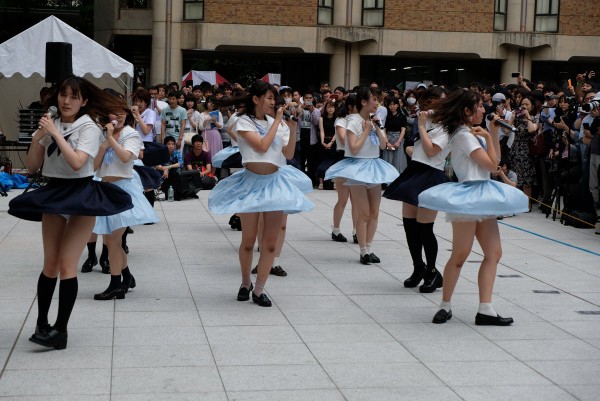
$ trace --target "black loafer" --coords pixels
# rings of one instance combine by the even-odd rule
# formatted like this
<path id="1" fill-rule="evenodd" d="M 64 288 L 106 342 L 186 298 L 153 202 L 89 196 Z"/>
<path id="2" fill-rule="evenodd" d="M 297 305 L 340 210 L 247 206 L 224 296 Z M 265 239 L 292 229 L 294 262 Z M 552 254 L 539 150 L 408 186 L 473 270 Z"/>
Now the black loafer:
<path id="1" fill-rule="evenodd" d="M 441 288 L 443 285 L 443 278 L 441 274 L 436 270 L 438 269 L 433 268 L 426 272 L 424 276 L 424 282 L 419 288 L 419 292 L 424 293 L 430 293 L 434 292 L 437 288 Z"/>
<path id="2" fill-rule="evenodd" d="M 370 254 L 360 255 L 360 263 L 364 264 L 365 265 L 370 265 L 372 260 L 371 261 L 371 256 Z"/>
<path id="3" fill-rule="evenodd" d="M 265 293 L 264 293 L 259 296 L 258 296 L 253 293 L 252 294 L 252 298 L 253 302 L 258 304 L 259 306 L 264 307 L 271 307 L 272 305 L 271 301 Z"/>
<path id="4" fill-rule="evenodd" d="M 102 273 L 106 274 L 110 274 L 110 264 L 108 260 L 100 260 L 100 264 L 102 271 Z"/>
<path id="5" fill-rule="evenodd" d="M 409 278 L 404 281 L 404 287 L 409 288 L 413 288 L 419 285 L 419 284 L 424 277 L 426 271 L 426 267 L 424 265 L 418 266 L 420 265 L 416 265 L 413 272 Z"/>
<path id="6" fill-rule="evenodd" d="M 254 290 L 252 289 L 254 288 L 252 282 L 249 288 L 245 288 L 241 286 L 238 292 L 237 299 L 237 301 L 248 301 L 250 298 L 250 291 Z"/>
<path id="7" fill-rule="evenodd" d="M 347 242 L 347 238 L 340 233 L 338 234 L 337 235 L 332 232 L 331 236 L 332 240 L 336 241 L 337 242 Z"/>
<path id="8" fill-rule="evenodd" d="M 98 262 L 97 258 L 92 259 L 88 258 L 83 264 L 81 270 L 82 273 L 87 273 L 92 271 L 94 266 L 95 266 L 99 263 Z"/>
<path id="9" fill-rule="evenodd" d="M 379 257 L 378 257 L 373 253 L 371 253 L 370 256 L 371 262 L 374 263 L 380 263 L 381 261 Z"/>
<path id="10" fill-rule="evenodd" d="M 125 297 L 125 290 L 123 286 L 119 286 L 119 287 L 109 291 L 108 289 L 101 293 L 97 294 L 94 295 L 94 300 L 112 300 L 113 298 L 120 299 L 124 299 Z"/>
<path id="11" fill-rule="evenodd" d="M 40 335 L 48 332 L 53 329 L 52 328 L 48 323 L 43 323 L 45 324 L 37 324 L 35 330 L 34 334 L 36 335 Z"/>
<path id="12" fill-rule="evenodd" d="M 68 333 L 66 332 L 61 332 L 53 328 L 46 332 L 40 334 L 36 333 L 31 336 L 29 340 L 30 341 L 42 346 L 54 348 L 58 350 L 66 349 L 67 345 Z"/>
<path id="13" fill-rule="evenodd" d="M 275 266 L 270 269 L 270 274 L 278 276 L 283 277 L 287 276 L 287 273 L 281 266 L 277 265 L 279 266 Z"/>
<path id="14" fill-rule="evenodd" d="M 440 309 L 434 316 L 432 322 L 432 323 L 437 324 L 441 324 L 445 323 L 452 318 L 452 311 L 447 311 L 444 309 Z"/>
<path id="15" fill-rule="evenodd" d="M 353 242 L 356 244 L 358 244 L 358 240 L 356 234 L 353 234 Z"/>
<path id="16" fill-rule="evenodd" d="M 475 325 L 485 325 L 506 326 L 510 325 L 514 322 L 513 318 L 504 318 L 499 315 L 495 316 L 491 316 L 479 313 L 477 313 L 475 320 Z"/>

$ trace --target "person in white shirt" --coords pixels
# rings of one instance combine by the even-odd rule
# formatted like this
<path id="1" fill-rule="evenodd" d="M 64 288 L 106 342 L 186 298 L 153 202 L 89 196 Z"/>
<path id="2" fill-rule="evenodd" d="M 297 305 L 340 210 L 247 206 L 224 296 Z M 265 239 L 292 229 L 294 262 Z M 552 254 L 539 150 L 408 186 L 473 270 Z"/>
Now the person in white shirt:
<path id="1" fill-rule="evenodd" d="M 452 317 L 451 299 L 463 265 L 471 251 L 475 237 L 483 250 L 484 257 L 479 269 L 479 309 L 475 319 L 475 325 L 493 325 L 506 326 L 513 323 L 513 318 L 503 318 L 496 313 L 491 302 L 496 271 L 502 252 L 500 237 L 496 216 L 513 213 L 522 213 L 528 211 L 528 198 L 516 188 L 491 179 L 491 174 L 500 170 L 499 163 L 500 147 L 496 124 L 492 125 L 491 133 L 480 127 L 485 111 L 480 93 L 458 89 L 434 107 L 433 121 L 439 124 L 451 134 L 450 144 L 453 168 L 459 182 L 446 183 L 430 188 L 419 195 L 419 205 L 426 208 L 446 212 L 448 220 L 452 222 L 453 235 L 451 256 L 444 269 L 444 280 L 442 300 L 439 311 L 434 316 L 433 323 L 444 323 Z"/>
<path id="2" fill-rule="evenodd" d="M 37 285 L 38 316 L 35 331 L 29 340 L 37 344 L 58 349 L 66 349 L 68 336 L 67 325 L 78 293 L 77 266 L 79 259 L 92 232 L 96 216 L 112 215 L 133 208 L 131 197 L 123 190 L 113 185 L 92 180 L 94 173 L 93 159 L 99 151 L 101 132 L 94 119 L 106 115 L 116 107 L 127 107 L 123 101 L 104 92 L 83 78 L 71 76 L 60 82 L 46 100 L 46 107 L 54 105 L 57 115 L 55 119 L 50 113 L 43 116 L 33 137 L 25 165 L 32 175 L 42 168 L 43 175 L 49 178 L 49 182 L 40 188 L 17 196 L 9 204 L 9 214 L 25 220 L 41 221 L 44 256 L 44 266 Z M 48 325 L 48 314 L 59 275 L 60 279 L 58 315 L 54 326 Z"/>
<path id="3" fill-rule="evenodd" d="M 208 200 L 209 211 L 216 214 L 225 214 L 236 213 L 240 216 L 243 228 L 239 254 L 242 281 L 237 298 L 239 302 L 249 300 L 251 290 L 253 302 L 263 307 L 270 307 L 272 304 L 264 289 L 268 277 L 275 257 L 276 242 L 282 225 L 283 213 L 297 213 L 310 210 L 315 206 L 303 195 L 304 182 L 290 181 L 291 175 L 285 173 L 285 160 L 293 157 L 296 142 L 295 137 L 296 128 L 295 121 L 289 122 L 290 129 L 283 129 L 283 107 L 278 108 L 274 119 L 269 115 L 274 113 L 276 91 L 269 83 L 258 81 L 248 89 L 247 95 L 225 101 L 223 105 L 238 105 L 239 117 L 235 124 L 238 144 L 244 169 L 220 181 L 212 190 Z M 264 226 L 257 271 L 256 286 L 252 285 L 251 276 L 253 249 L 257 237 L 259 217 L 262 211 Z"/>
<path id="4" fill-rule="evenodd" d="M 97 217 L 93 231 L 96 234 L 102 234 L 104 243 L 108 249 L 111 279 L 109 285 L 105 291 L 94 295 L 94 300 L 101 300 L 124 299 L 128 290 L 135 287 L 136 283 L 127 263 L 127 255 L 122 246 L 122 237 L 128 227 L 142 224 L 158 222 L 158 218 L 154 210 L 143 194 L 144 189 L 138 176 L 135 180 L 133 166 L 142 147 L 142 142 L 138 132 L 131 127 L 133 116 L 126 108 L 113 110 L 108 117 L 112 122 L 105 125 L 106 136 L 100 147 L 97 155 L 94 160 L 94 166 L 96 170 L 96 176 L 104 182 L 112 183 L 125 191 L 131 196 L 134 207 L 117 215 Z"/>

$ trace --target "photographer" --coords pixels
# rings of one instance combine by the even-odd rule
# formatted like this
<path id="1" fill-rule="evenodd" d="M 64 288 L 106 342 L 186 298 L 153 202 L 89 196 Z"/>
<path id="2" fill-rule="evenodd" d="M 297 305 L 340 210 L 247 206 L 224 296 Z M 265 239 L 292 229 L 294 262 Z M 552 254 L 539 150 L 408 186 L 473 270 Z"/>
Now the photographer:
<path id="1" fill-rule="evenodd" d="M 592 210 L 594 206 L 594 202 L 593 197 L 589 190 L 590 174 L 590 147 L 592 136 L 590 130 L 594 117 L 587 111 L 590 104 L 597 96 L 596 91 L 586 91 L 583 96 L 584 102 L 583 106 L 579 109 L 579 115 L 574 124 L 574 128 L 579 131 L 576 143 L 579 149 L 582 173 L 582 179 L 580 187 L 581 197 L 582 201 L 581 210 Z"/>
<path id="2" fill-rule="evenodd" d="M 600 94 L 597 94 L 590 104 L 590 105 L 595 107 L 590 109 L 590 115 L 594 118 L 590 126 L 591 143 L 590 144 L 590 153 L 589 188 L 594 200 L 595 209 L 600 209 L 599 185 L 600 165 L 600 135 L 599 131 L 600 125 Z"/>
<path id="3" fill-rule="evenodd" d="M 499 92 L 492 96 L 492 109 L 494 114 L 499 116 L 501 120 L 507 123 L 512 120 L 513 114 L 511 111 L 507 110 L 506 106 L 508 102 L 505 95 Z M 502 155 L 508 155 L 514 141 L 515 133 L 500 126 L 498 129 Z M 486 119 L 486 129 L 490 131 L 490 126 L 493 122 Z"/>

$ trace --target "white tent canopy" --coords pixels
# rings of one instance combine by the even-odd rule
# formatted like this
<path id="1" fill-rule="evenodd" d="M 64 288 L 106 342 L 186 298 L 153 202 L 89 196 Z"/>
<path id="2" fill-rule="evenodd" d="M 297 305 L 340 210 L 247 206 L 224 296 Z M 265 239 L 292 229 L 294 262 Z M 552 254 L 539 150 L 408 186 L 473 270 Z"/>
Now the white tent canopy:
<path id="1" fill-rule="evenodd" d="M 18 136 L 17 112 L 19 108 L 25 107 L 34 101 L 39 100 L 39 90 L 45 85 L 45 66 L 46 42 L 67 42 L 72 44 L 72 66 L 73 74 L 89 79 L 101 88 L 112 87 L 123 93 L 130 93 L 133 75 L 133 64 L 123 59 L 54 16 L 50 16 L 37 24 L 6 41 L 0 45 L 0 92 L 3 96 L 2 105 L 0 109 L 0 123 L 6 136 L 10 140 L 15 140 Z"/>

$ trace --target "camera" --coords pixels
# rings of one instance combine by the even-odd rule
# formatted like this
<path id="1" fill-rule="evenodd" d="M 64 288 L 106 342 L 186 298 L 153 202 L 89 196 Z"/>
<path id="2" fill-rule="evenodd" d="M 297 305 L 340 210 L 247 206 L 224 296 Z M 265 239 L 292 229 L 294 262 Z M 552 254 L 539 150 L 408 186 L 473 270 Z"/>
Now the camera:
<path id="1" fill-rule="evenodd" d="M 511 77 L 515 78 L 520 76 L 522 74 L 519 72 L 513 72 L 511 75 Z"/>
<path id="2" fill-rule="evenodd" d="M 520 118 L 524 116 L 525 112 L 525 109 L 523 107 L 519 107 L 514 110 L 514 114 L 516 118 Z"/>
<path id="3" fill-rule="evenodd" d="M 586 112 L 590 112 L 590 111 L 600 107 L 600 100 L 595 100 L 597 101 L 592 101 L 588 104 L 583 104 L 581 107 L 582 110 Z"/>

